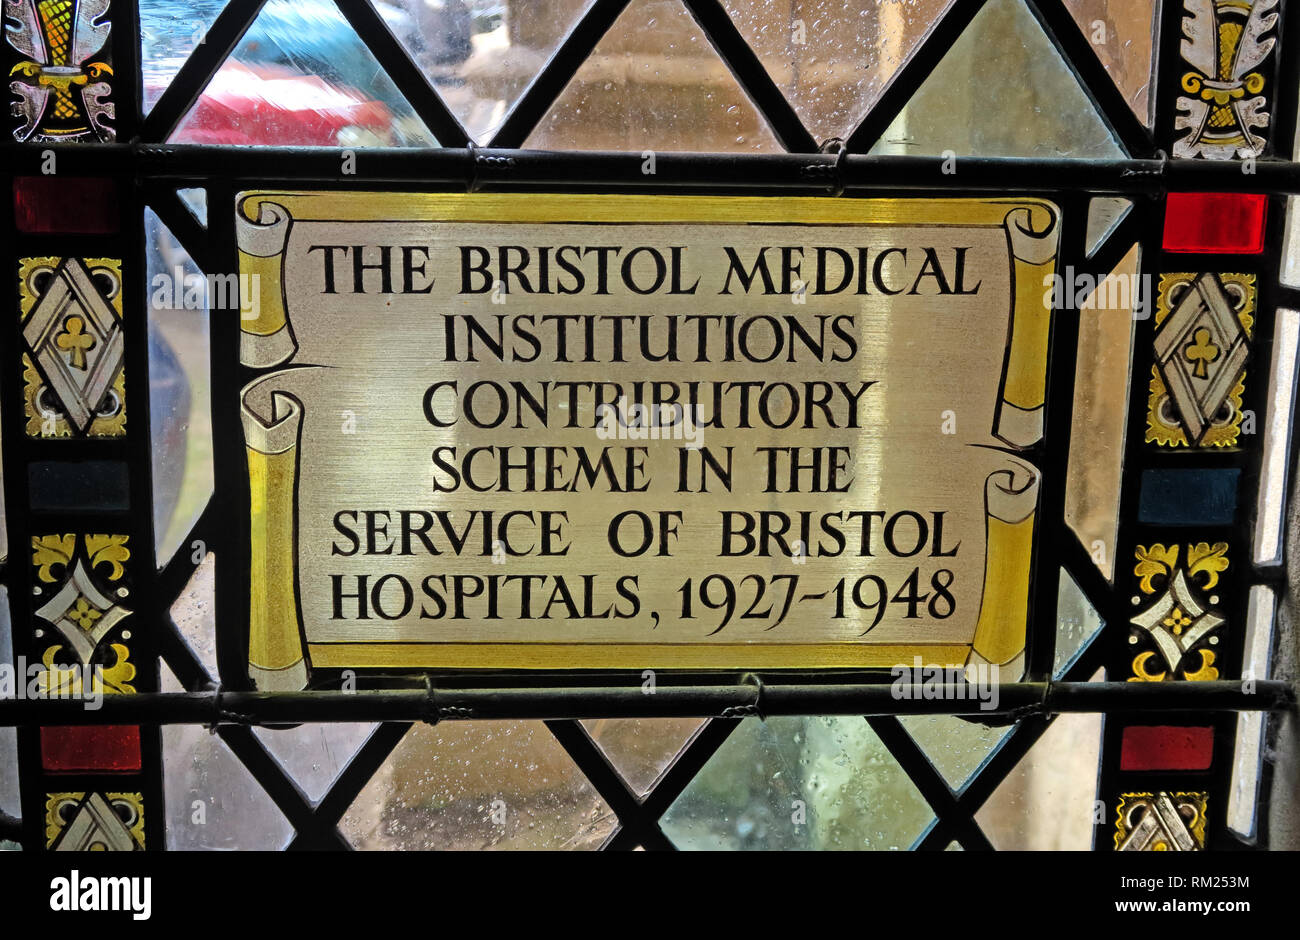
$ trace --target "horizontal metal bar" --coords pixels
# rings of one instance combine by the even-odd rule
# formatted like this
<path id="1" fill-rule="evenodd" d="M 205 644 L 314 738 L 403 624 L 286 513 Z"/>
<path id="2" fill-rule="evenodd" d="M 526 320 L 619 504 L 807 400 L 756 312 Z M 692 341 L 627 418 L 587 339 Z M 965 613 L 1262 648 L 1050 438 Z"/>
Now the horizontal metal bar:
<path id="1" fill-rule="evenodd" d="M 1074 712 L 1278 711 L 1295 706 L 1294 688 L 1282 680 L 1257 681 L 1250 690 L 1235 681 L 1159 683 L 1025 682 L 988 686 L 948 684 L 941 697 L 933 697 L 934 687 L 925 685 L 863 684 L 763 684 L 753 681 L 730 685 L 657 686 L 649 695 L 641 686 L 582 688 L 413 689 L 362 691 L 148 693 L 104 696 L 94 709 L 75 699 L 0 699 L 0 726 L 139 724 L 267 725 L 309 722 L 426 721 L 490 719 L 575 719 L 605 717 L 742 717 L 747 716 L 949 714 L 996 718 Z"/>
<path id="2" fill-rule="evenodd" d="M 643 152 L 560 152 L 476 148 L 343 150 L 336 148 L 242 148 L 199 145 L 105 144 L 56 147 L 61 175 L 133 175 L 141 179 L 204 180 L 292 180 L 295 187 L 321 181 L 352 186 L 369 183 L 420 183 L 469 189 L 549 186 L 585 190 L 613 187 L 678 187 L 686 189 L 782 190 L 809 192 L 876 189 L 1019 192 L 1072 191 L 1148 195 L 1164 191 L 1220 190 L 1238 192 L 1300 193 L 1300 162 L 1258 159 L 1247 173 L 1238 161 L 1130 159 L 1102 160 L 969 157 L 887 156 L 813 154 L 747 154 L 655 153 L 652 164 Z M 6 146 L 4 154 L 16 175 L 41 174 L 42 149 Z"/>

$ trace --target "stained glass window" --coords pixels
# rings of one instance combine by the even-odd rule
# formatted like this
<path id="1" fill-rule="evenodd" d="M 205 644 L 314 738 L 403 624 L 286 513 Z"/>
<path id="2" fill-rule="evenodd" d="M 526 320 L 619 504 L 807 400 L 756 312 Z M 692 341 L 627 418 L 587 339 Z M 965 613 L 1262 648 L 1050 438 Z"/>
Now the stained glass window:
<path id="1" fill-rule="evenodd" d="M 13 678 L 0 696 L 0 850 L 503 849 L 1237 850 L 1294 847 L 1293 743 L 1279 731 L 1294 668 L 1295 414 L 1300 371 L 1300 229 L 1295 225 L 1297 77 L 1280 0 L 755 0 L 6 0 L 3 37 L 12 100 L 3 137 L 10 315 L 0 337 L 0 670 L 39 663 L 38 697 L 107 698 L 101 718 L 30 710 Z M 770 610 L 692 555 L 674 561 L 680 615 L 637 608 L 649 631 L 711 616 L 729 656 L 641 650 L 612 630 L 546 646 L 454 624 L 463 660 L 410 664 L 426 618 L 390 615 L 399 581 L 334 596 L 369 611 L 322 639 L 300 614 L 315 573 L 294 552 L 311 537 L 304 469 L 339 491 L 364 491 L 357 466 L 394 488 L 420 484 L 393 458 L 415 435 L 381 424 L 386 372 L 349 374 L 326 424 L 342 455 L 334 462 L 305 447 L 303 385 L 342 375 L 331 354 L 420 369 L 427 348 L 452 351 L 420 411 L 437 426 L 440 388 L 492 383 L 491 355 L 543 294 L 558 337 L 552 369 L 591 365 L 587 387 L 704 382 L 708 327 L 694 360 L 667 364 L 671 382 L 597 354 L 596 323 L 646 343 L 678 344 L 677 307 L 637 307 L 663 282 L 683 314 L 699 300 L 676 264 L 778 231 L 824 238 L 734 267 L 746 298 L 698 317 L 725 328 L 728 364 L 756 333 L 789 323 L 790 351 L 738 368 L 737 385 L 834 388 L 832 364 L 797 362 L 793 350 L 842 340 L 894 369 L 920 363 L 923 391 L 996 386 L 992 426 L 966 438 L 973 402 L 889 394 L 876 429 L 853 435 L 855 482 L 817 504 L 838 518 L 891 491 L 884 465 L 910 460 L 904 482 L 961 485 L 958 453 L 1014 462 L 977 494 L 983 600 L 973 639 L 955 642 L 942 572 L 889 584 L 881 566 L 800 596 L 833 529 L 795 537 L 801 471 L 834 480 L 837 466 L 793 465 L 790 487 L 767 486 L 749 538 L 772 541 L 740 586 L 792 584 L 781 619 L 727 645 Z M 560 221 L 569 233 L 637 232 L 648 248 L 601 266 L 596 300 L 563 285 L 580 267 L 532 246 Z M 415 241 L 469 231 L 504 241 L 447 272 L 482 275 L 481 287 L 444 301 Z M 411 556 L 441 534 L 399 509 L 350 530 L 377 555 Z M 1010 258 L 987 283 L 1015 312 L 995 329 L 963 315 L 964 267 Z M 922 249 L 888 246 L 900 228 L 955 238 L 951 284 L 934 248 L 905 288 L 891 286 Z M 519 576 L 508 521 L 483 529 L 482 578 Z M 503 384 L 525 419 L 550 408 L 529 390 L 538 354 L 526 349 Z M 772 640 L 817 620 L 839 630 L 845 604 L 866 630 L 806 648 Z M 883 540 L 918 525 L 942 557 L 944 514 L 878 515 Z M 291 315 L 314 251 L 330 282 L 306 308 L 329 332 Z M 730 489 L 731 467 L 706 447 L 681 447 L 682 482 L 697 459 Z M 362 222 L 399 234 L 397 254 L 347 239 Z M 922 659 L 964 657 L 930 697 Z M 777 456 L 804 429 L 776 423 L 756 446 Z M 597 394 L 557 405 L 576 428 Z M 796 251 L 841 265 L 805 278 Z M 912 317 L 841 333 L 883 309 Z M 455 317 L 471 317 L 465 357 L 456 358 Z M 431 293 L 417 320 L 401 318 L 409 294 Z M 916 457 L 922 436 L 943 456 L 943 467 Z M 626 576 L 666 578 L 646 556 Z M 606 277 L 632 287 L 606 305 Z M 446 557 L 427 561 L 432 580 L 453 570 Z M 805 401 L 809 423 L 831 399 Z M 287 385 L 250 396 L 268 375 Z"/>

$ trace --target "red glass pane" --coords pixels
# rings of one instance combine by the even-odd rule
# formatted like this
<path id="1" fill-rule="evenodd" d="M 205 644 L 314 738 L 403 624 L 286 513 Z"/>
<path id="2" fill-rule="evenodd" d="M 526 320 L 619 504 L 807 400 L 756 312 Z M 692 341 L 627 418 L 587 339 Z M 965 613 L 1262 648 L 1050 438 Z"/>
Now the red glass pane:
<path id="1" fill-rule="evenodd" d="M 1220 253 L 1241 254 L 1262 252 L 1264 245 L 1267 196 L 1263 194 L 1211 193 L 1170 193 L 1167 198 L 1163 244 L 1165 250 L 1175 252 Z"/>
<path id="2" fill-rule="evenodd" d="M 13 185 L 16 229 L 23 232 L 37 234 L 112 234 L 119 230 L 118 200 L 114 184 L 108 180 L 51 175 L 32 177 L 14 177 Z"/>
<path id="3" fill-rule="evenodd" d="M 135 726 L 77 726 L 73 727 L 45 727 L 41 729 L 42 766 L 47 773 L 84 773 L 91 772 L 114 773 L 137 772 L 141 769 L 141 758 L 139 728 Z"/>
<path id="4" fill-rule="evenodd" d="M 1155 726 L 1132 726 L 1124 729 L 1122 740 L 1120 767 L 1121 771 L 1185 771 L 1206 770 L 1211 766 L 1213 754 L 1213 729 L 1209 727 Z"/>

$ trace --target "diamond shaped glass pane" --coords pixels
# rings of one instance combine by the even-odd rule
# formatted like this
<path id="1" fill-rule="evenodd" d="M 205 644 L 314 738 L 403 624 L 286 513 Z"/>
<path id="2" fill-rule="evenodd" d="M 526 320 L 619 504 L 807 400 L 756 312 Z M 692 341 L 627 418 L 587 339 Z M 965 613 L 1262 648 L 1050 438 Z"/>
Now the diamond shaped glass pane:
<path id="1" fill-rule="evenodd" d="M 144 210 L 149 297 L 150 413 L 156 555 L 159 566 L 165 564 L 185 539 L 213 493 L 212 439 L 210 399 L 209 302 L 205 274 L 151 209 Z"/>
<path id="2" fill-rule="evenodd" d="M 369 723 L 302 724 L 294 728 L 254 728 L 253 732 L 297 783 L 313 804 L 319 803 L 355 753 L 368 738 L 376 726 Z"/>
<path id="3" fill-rule="evenodd" d="M 738 850 L 809 849 L 909 849 L 933 820 L 932 810 L 864 719 L 853 717 L 781 718 L 744 720 L 660 820 L 663 831 L 680 849 Z"/>
<path id="4" fill-rule="evenodd" d="M 588 733 L 631 787 L 640 795 L 647 793 L 655 782 L 690 739 L 705 722 L 701 719 L 604 719 L 586 720 L 582 723 Z"/>
<path id="5" fill-rule="evenodd" d="M 975 818 L 996 849 L 1003 850 L 1087 850 L 1092 847 L 1094 811 L 1100 749 L 1102 715 L 1098 714 L 1064 714 L 1059 716 L 979 810 Z"/>
<path id="6" fill-rule="evenodd" d="M 1152 79 L 1153 44 L 1157 28 L 1158 3 L 1154 0 L 1065 0 L 1067 7 L 1127 102 L 1139 119 L 1149 125 L 1152 121 L 1149 92 Z"/>
<path id="7" fill-rule="evenodd" d="M 848 136 L 875 102 L 898 69 L 909 59 L 951 4 L 953 0 L 916 0 L 907 4 L 885 0 L 724 0 L 724 5 L 736 25 L 813 136 L 818 140 Z"/>
<path id="8" fill-rule="evenodd" d="M 1008 727 L 990 727 L 949 715 L 899 716 L 900 722 L 954 791 L 959 790 L 994 752 L 1012 729 Z"/>
<path id="9" fill-rule="evenodd" d="M 486 721 L 414 726 L 364 788 L 340 822 L 340 828 L 355 848 L 446 850 L 491 849 L 598 849 L 617 826 L 617 819 L 541 721 Z"/>
<path id="10" fill-rule="evenodd" d="M 1121 157 L 1125 154 L 1058 51 L 1022 0 L 989 0 L 871 150 L 876 154 L 1039 157 Z"/>
<path id="11" fill-rule="evenodd" d="M 167 816 L 166 837 L 168 850 L 278 850 L 287 845 L 293 834 L 293 827 L 247 769 L 220 737 L 197 725 L 166 725 L 162 727 L 164 787 Z M 178 684 L 174 677 L 163 684 Z"/>
<path id="12" fill-rule="evenodd" d="M 437 141 L 331 0 L 269 0 L 170 139 L 174 142 L 231 145 L 376 147 L 437 146 Z"/>
<path id="13" fill-rule="evenodd" d="M 771 131 L 680 0 L 634 0 L 611 27 L 525 143 L 526 148 L 566 150 L 579 149 L 733 152 L 783 152 Z"/>
<path id="14" fill-rule="evenodd" d="M 377 11 L 473 139 L 485 145 L 524 90 L 538 74 L 593 0 L 550 0 L 544 3 L 467 3 L 462 0 L 371 0 Z"/>
<path id="15" fill-rule="evenodd" d="M 141 47 L 142 91 L 144 112 L 148 113 L 169 85 L 192 52 L 204 41 L 205 35 L 226 5 L 226 0 L 184 0 L 183 4 L 172 0 L 138 0 Z"/>

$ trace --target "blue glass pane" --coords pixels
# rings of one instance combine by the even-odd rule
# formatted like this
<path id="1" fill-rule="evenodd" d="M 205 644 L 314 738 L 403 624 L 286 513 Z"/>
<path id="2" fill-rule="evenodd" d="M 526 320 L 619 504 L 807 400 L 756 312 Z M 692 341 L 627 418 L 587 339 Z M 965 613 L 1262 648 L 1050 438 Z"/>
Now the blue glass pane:
<path id="1" fill-rule="evenodd" d="M 1139 522 L 1151 524 L 1181 526 L 1231 524 L 1235 517 L 1240 469 L 1158 469 L 1143 471 L 1139 504 Z"/>

